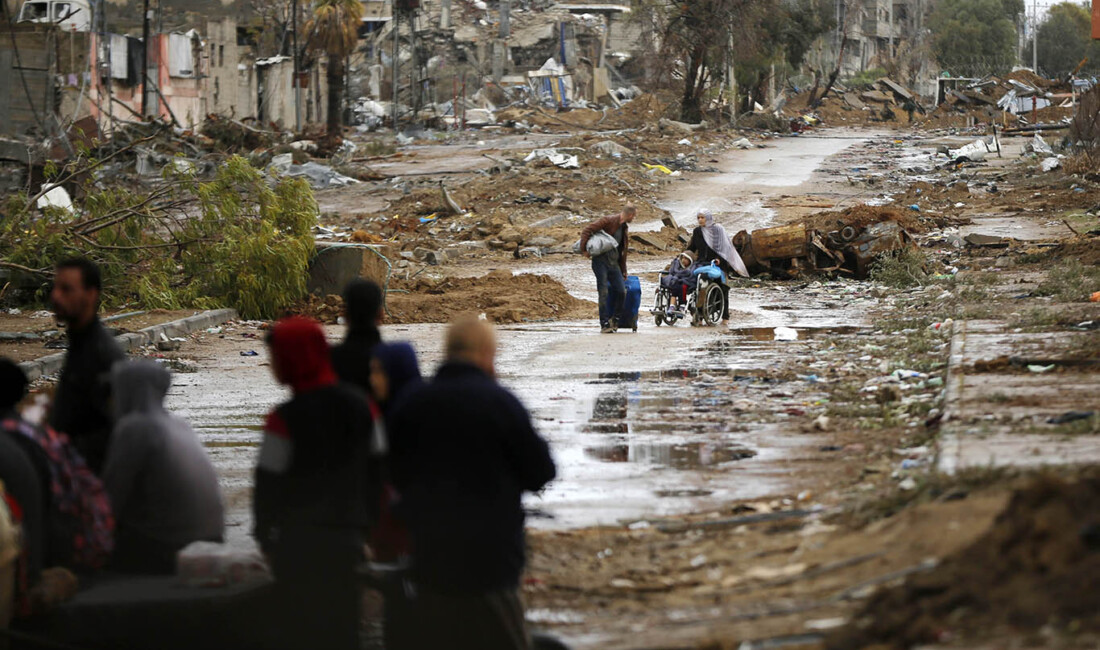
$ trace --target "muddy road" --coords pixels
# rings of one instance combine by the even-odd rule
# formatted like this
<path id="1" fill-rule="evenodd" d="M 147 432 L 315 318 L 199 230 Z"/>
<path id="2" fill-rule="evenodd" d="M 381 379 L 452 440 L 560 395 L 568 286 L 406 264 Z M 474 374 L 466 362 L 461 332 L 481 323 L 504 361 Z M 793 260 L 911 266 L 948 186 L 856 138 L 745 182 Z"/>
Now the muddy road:
<path id="1" fill-rule="evenodd" d="M 641 258 L 630 269 L 643 276 L 643 312 L 638 333 L 601 336 L 592 322 L 533 323 L 501 328 L 499 371 L 503 381 L 529 406 L 538 429 L 550 440 L 561 474 L 545 493 L 528 499 L 532 527 L 565 528 L 616 523 L 707 508 L 734 499 L 755 498 L 789 490 L 800 480 L 791 470 L 816 443 L 813 436 L 783 434 L 775 422 L 729 422 L 727 397 L 712 390 L 716 382 L 733 380 L 748 401 L 782 390 L 767 374 L 797 348 L 797 344 L 772 340 L 772 327 L 794 327 L 804 338 L 832 328 L 859 326 L 867 298 L 835 288 L 803 291 L 796 298 L 785 287 L 762 289 L 746 284 L 731 293 L 732 329 L 657 327 L 645 312 L 652 300 L 655 273 L 666 261 Z M 194 423 L 211 451 L 227 494 L 231 540 L 238 545 L 250 545 L 249 511 L 251 475 L 264 414 L 285 395 L 272 379 L 258 329 L 233 325 L 199 342 L 197 372 L 179 374 L 170 396 L 170 407 Z M 720 173 L 692 174 L 671 187 L 665 206 L 684 224 L 700 206 L 715 209 L 730 230 L 768 226 L 781 212 L 763 204 L 787 195 L 841 198 L 846 190 L 828 171 L 836 168 L 836 155 L 871 138 L 841 131 L 814 136 L 774 140 L 768 148 L 727 153 L 719 162 Z M 582 260 L 570 259 L 515 267 L 514 272 L 535 271 L 556 277 L 577 297 L 596 299 L 590 271 Z M 384 336 L 391 340 L 409 340 L 417 347 L 426 374 L 438 364 L 444 325 L 386 326 Z M 481 275 L 485 268 L 463 268 L 461 274 Z M 340 327 L 328 329 L 334 341 L 342 335 Z"/>

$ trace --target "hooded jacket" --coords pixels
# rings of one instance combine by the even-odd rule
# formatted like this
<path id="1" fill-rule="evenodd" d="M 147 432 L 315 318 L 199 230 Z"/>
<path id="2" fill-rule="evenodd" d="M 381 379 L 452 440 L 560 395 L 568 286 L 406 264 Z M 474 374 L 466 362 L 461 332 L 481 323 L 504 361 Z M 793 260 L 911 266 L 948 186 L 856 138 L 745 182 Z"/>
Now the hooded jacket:
<path id="1" fill-rule="evenodd" d="M 257 469 L 254 497 L 254 533 L 264 552 L 272 556 L 276 576 L 290 568 L 326 560 L 315 549 L 332 544 L 350 546 L 364 535 L 377 512 L 380 490 L 379 459 L 371 453 L 374 410 L 360 390 L 337 381 L 324 333 L 315 322 L 297 317 L 277 322 L 269 338 L 270 350 L 281 381 L 291 386 L 293 398 L 277 407 L 267 418 Z"/>
<path id="2" fill-rule="evenodd" d="M 157 542 L 166 547 L 180 549 L 194 541 L 221 541 L 224 533 L 224 509 L 216 473 L 197 435 L 187 422 L 166 412 L 163 404 L 171 382 L 169 371 L 154 362 L 141 360 L 117 364 L 110 375 L 117 423 L 112 434 L 102 478 L 116 516 L 118 540 L 127 537 Z"/>

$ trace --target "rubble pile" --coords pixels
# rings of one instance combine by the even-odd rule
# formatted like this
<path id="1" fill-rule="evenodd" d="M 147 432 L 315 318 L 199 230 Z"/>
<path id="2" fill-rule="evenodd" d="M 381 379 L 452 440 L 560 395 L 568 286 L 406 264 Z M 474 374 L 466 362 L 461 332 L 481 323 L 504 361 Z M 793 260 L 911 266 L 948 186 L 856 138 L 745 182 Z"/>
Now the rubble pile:
<path id="1" fill-rule="evenodd" d="M 829 94 L 824 97 L 818 106 L 809 106 L 811 90 L 799 92 L 785 105 L 783 112 L 794 120 L 809 114 L 827 124 L 838 125 L 851 124 L 890 123 L 910 124 L 910 108 L 915 121 L 925 110 L 914 92 L 891 79 L 884 77 L 863 88 L 849 88 L 839 83 L 835 84 Z"/>
<path id="2" fill-rule="evenodd" d="M 546 275 L 514 275 L 508 270 L 498 270 L 477 278 L 450 278 L 440 279 L 420 278 L 395 285 L 399 291 L 407 289 L 408 293 L 389 293 L 386 304 L 387 321 L 394 323 L 430 323 L 449 322 L 461 314 L 484 314 L 487 319 L 496 323 L 517 323 L 552 319 L 589 318 L 595 314 L 595 305 L 571 296 L 561 283 Z"/>
<path id="3" fill-rule="evenodd" d="M 990 76 L 963 84 L 961 79 L 956 88 L 945 89 L 942 103 L 921 122 L 921 126 L 939 128 L 965 126 L 983 122 L 1010 126 L 1058 122 L 1070 119 L 1075 111 L 1074 90 L 1069 83 L 1045 79 L 1026 69 L 1021 69 L 1004 76 Z"/>
<path id="4" fill-rule="evenodd" d="M 877 209 L 866 205 L 839 213 L 824 213 L 811 221 L 755 230 L 751 232 L 741 231 L 733 237 L 733 242 L 751 274 L 767 273 L 779 278 L 797 277 L 807 273 L 835 273 L 859 279 L 867 278 L 876 260 L 883 256 L 914 246 L 913 238 L 901 224 L 910 220 L 891 208 Z M 824 229 L 815 229 L 810 223 L 820 224 Z"/>
<path id="5" fill-rule="evenodd" d="M 984 536 L 928 573 L 915 575 L 903 586 L 875 597 L 854 623 L 829 641 L 830 648 L 870 647 L 880 643 L 900 647 L 986 637 L 995 632 L 1009 633 L 1018 639 L 1022 631 L 1038 633 L 1045 628 L 1052 634 L 1064 630 L 1072 635 L 1100 632 L 1100 596 L 1095 588 L 1100 579 L 1100 481 L 1094 472 L 1076 480 L 1050 475 L 1041 476 L 1015 492 L 1010 503 Z"/>

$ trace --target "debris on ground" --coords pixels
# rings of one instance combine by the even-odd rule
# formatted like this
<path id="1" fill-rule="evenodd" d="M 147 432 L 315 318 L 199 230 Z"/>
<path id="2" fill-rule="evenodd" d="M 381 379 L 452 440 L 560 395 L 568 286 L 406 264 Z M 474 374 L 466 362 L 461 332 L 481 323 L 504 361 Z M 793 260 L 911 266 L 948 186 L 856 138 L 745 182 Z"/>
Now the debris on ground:
<path id="1" fill-rule="evenodd" d="M 1100 632 L 1100 542 L 1100 480 L 1093 471 L 1078 478 L 1047 473 L 1016 490 L 1008 506 L 985 535 L 929 572 L 911 576 L 904 586 L 877 595 L 847 629 L 830 638 L 829 648 L 883 647 L 900 648 L 937 643 L 977 640 L 997 635 L 1073 635 Z"/>
<path id="2" fill-rule="evenodd" d="M 820 213 L 806 222 L 736 233 L 733 241 L 751 274 L 768 273 L 776 277 L 789 278 L 805 273 L 837 273 L 860 279 L 868 277 L 873 263 L 881 257 L 914 245 L 912 237 L 903 224 L 909 223 L 919 227 L 919 222 L 894 208 L 860 205 L 841 212 Z"/>

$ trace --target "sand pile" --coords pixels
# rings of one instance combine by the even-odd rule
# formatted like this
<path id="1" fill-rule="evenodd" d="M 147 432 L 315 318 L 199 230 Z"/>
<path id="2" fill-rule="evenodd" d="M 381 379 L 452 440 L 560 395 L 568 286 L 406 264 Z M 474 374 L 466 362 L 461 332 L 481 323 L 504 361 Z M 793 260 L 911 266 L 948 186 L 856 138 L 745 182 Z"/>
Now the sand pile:
<path id="1" fill-rule="evenodd" d="M 479 278 L 418 279 L 403 288 L 411 293 L 390 293 L 387 299 L 388 323 L 445 323 L 464 313 L 485 314 L 490 321 L 497 323 L 512 323 L 543 320 L 596 317 L 596 306 L 592 303 L 578 299 L 569 294 L 561 283 L 546 275 L 513 275 L 507 270 L 498 270 Z"/>
<path id="2" fill-rule="evenodd" d="M 952 639 L 966 639 L 976 634 L 986 639 L 998 634 L 1015 637 L 1049 626 L 1055 631 L 1100 632 L 1100 528 L 1100 476 L 1095 473 L 1072 481 L 1053 475 L 1040 476 L 1014 494 L 1012 500 L 985 535 L 929 573 L 911 578 L 905 585 L 876 597 L 850 626 L 830 640 L 829 648 L 891 647 L 900 648 Z"/>

